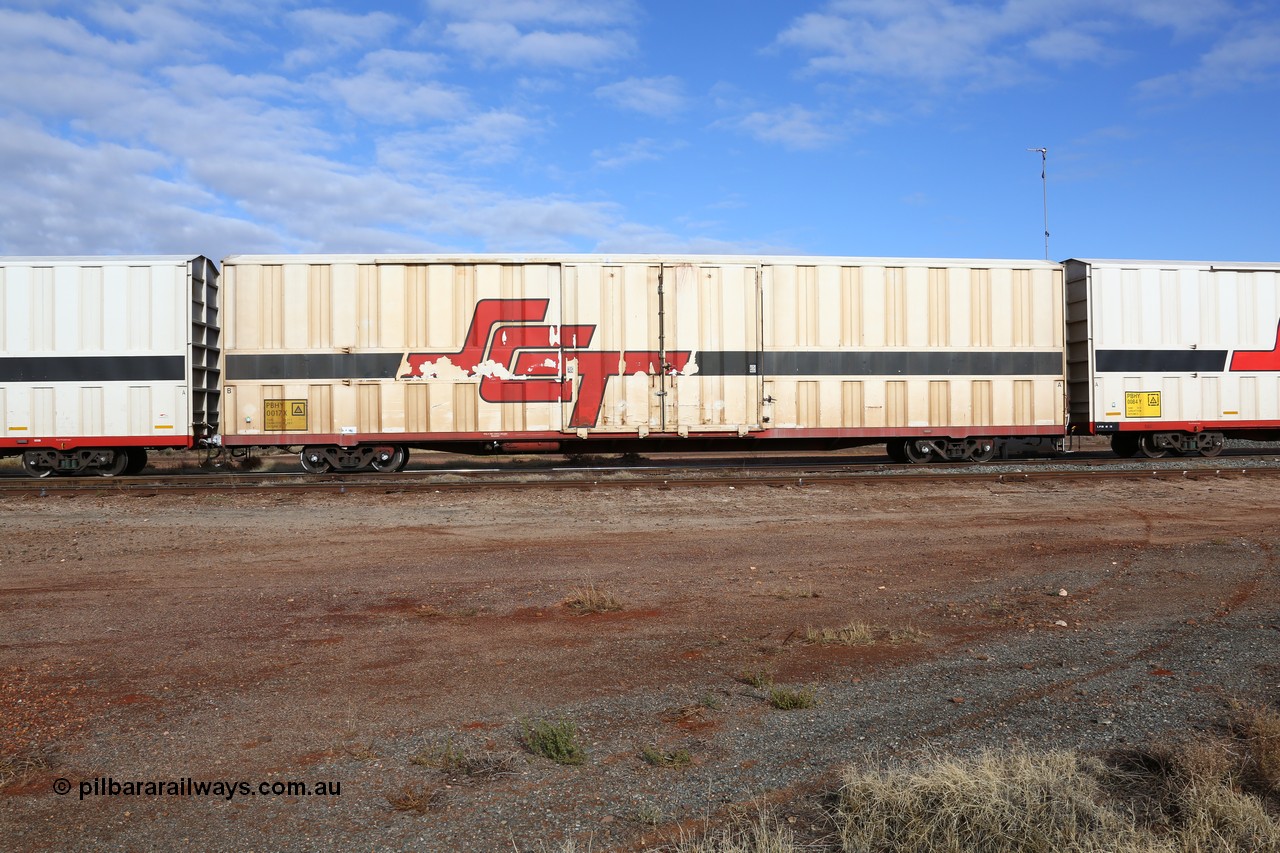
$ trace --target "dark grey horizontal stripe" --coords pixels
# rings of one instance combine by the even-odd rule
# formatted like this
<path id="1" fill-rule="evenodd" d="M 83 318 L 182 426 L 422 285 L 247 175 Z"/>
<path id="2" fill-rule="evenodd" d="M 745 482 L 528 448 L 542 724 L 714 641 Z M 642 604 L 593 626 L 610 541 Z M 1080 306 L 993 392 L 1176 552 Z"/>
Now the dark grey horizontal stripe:
<path id="1" fill-rule="evenodd" d="M 872 376 L 965 375 L 1006 376 L 1016 375 L 1063 376 L 1063 356 L 1056 352 L 890 351 L 762 352 L 708 351 L 697 354 L 698 372 L 703 375 L 722 376 L 756 375 L 779 376 Z M 403 359 L 400 353 L 346 354 L 227 355 L 226 370 L 228 381 L 296 381 L 338 379 L 393 379 Z"/>
<path id="2" fill-rule="evenodd" d="M 65 382 L 78 382 L 82 383 L 124 381 L 135 382 L 179 381 L 185 380 L 185 357 L 178 356 L 0 356 L 0 382 L 8 383 Z"/>
<path id="3" fill-rule="evenodd" d="M 700 374 L 734 376 L 752 374 L 751 365 L 757 365 L 756 372 L 768 376 L 871 376 L 982 375 L 986 376 L 1041 375 L 1062 376 L 1064 372 L 1063 357 L 1059 352 L 992 351 L 831 351 L 821 352 L 797 351 L 733 352 L 700 352 L 697 359 Z"/>
<path id="4" fill-rule="evenodd" d="M 227 381 L 274 381 L 348 379 L 390 379 L 395 377 L 403 358 L 402 353 L 363 353 L 353 354 L 316 353 L 310 354 L 254 355 L 227 355 L 225 365 Z"/>
<path id="5" fill-rule="evenodd" d="M 1095 354 L 1096 371 L 1100 373 L 1170 373 L 1221 372 L 1226 370 L 1228 351 L 1222 350 L 1097 350 Z"/>

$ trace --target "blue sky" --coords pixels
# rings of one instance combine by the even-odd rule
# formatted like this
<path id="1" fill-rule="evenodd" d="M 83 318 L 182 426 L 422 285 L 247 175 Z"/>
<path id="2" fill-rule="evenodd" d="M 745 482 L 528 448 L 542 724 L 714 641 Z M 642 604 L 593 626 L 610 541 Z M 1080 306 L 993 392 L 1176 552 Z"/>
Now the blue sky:
<path id="1" fill-rule="evenodd" d="M 1048 147 L 1050 256 L 1280 260 L 1280 5 L 1258 0 L 1005 0 L 795 0 L 417 0 L 313 3 L 306 0 L 177 0 L 158 2 L 1 0 L 0 10 L 0 254 L 323 252 L 679 252 L 1035 258 L 1044 256 L 1039 147 Z"/>

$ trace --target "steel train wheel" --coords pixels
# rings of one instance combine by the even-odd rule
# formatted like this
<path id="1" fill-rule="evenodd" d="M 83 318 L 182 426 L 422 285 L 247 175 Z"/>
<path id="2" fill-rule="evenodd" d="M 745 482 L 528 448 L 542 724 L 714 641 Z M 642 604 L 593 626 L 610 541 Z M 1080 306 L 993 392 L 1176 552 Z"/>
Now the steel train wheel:
<path id="1" fill-rule="evenodd" d="M 1117 455 L 1123 458 L 1132 458 L 1138 451 L 1139 440 L 1131 433 L 1116 433 L 1111 438 L 1111 449 Z"/>
<path id="2" fill-rule="evenodd" d="M 394 472 L 402 470 L 408 461 L 408 451 L 402 446 L 388 446 L 375 449 L 374 458 L 370 465 L 373 470 L 380 472 Z"/>
<path id="3" fill-rule="evenodd" d="M 52 476 L 55 472 L 52 467 L 45 467 L 38 464 L 38 454 L 28 452 L 22 455 L 22 466 L 25 473 L 34 478 L 46 478 Z"/>
<path id="4" fill-rule="evenodd" d="M 966 459 L 980 463 L 990 461 L 996 454 L 996 443 L 994 439 L 986 438 L 979 438 L 966 440 Z"/>
<path id="5" fill-rule="evenodd" d="M 113 477 L 119 475 L 125 471 L 130 461 L 127 451 L 122 448 L 112 450 L 104 451 L 112 454 L 111 461 L 105 465 L 94 467 L 92 470 L 96 475 L 104 477 Z"/>
<path id="6" fill-rule="evenodd" d="M 1150 434 L 1142 434 L 1138 440 L 1138 449 L 1145 457 L 1154 459 L 1163 458 L 1169 454 L 1169 449 L 1155 445 L 1154 437 Z"/>
<path id="7" fill-rule="evenodd" d="M 1197 437 L 1198 449 L 1199 454 L 1204 457 L 1215 457 L 1221 454 L 1225 445 L 1225 439 L 1223 435 L 1219 433 L 1202 433 Z"/>
<path id="8" fill-rule="evenodd" d="M 914 464 L 921 464 L 936 461 L 937 455 L 934 451 L 930 441 L 919 439 L 910 439 L 905 442 L 904 448 L 908 461 Z"/>
<path id="9" fill-rule="evenodd" d="M 301 466 L 307 473 L 320 474 L 328 473 L 332 467 L 325 454 L 323 448 L 308 447 L 303 449 L 299 455 Z"/>
<path id="10" fill-rule="evenodd" d="M 128 448 L 125 452 L 128 460 L 123 472 L 127 476 L 133 476 L 139 474 L 146 466 L 148 459 L 148 455 L 146 449 L 142 448 Z"/>

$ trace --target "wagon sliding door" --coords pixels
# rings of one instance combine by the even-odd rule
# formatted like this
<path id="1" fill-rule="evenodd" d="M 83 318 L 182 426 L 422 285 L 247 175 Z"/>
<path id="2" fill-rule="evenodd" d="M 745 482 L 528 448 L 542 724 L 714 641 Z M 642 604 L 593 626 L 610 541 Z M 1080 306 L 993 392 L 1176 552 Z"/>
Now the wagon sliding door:
<path id="1" fill-rule="evenodd" d="M 663 308 L 661 324 L 669 364 L 689 354 L 688 365 L 666 377 L 663 416 L 664 430 L 682 432 L 731 431 L 742 433 L 760 429 L 762 389 L 760 287 L 760 271 L 757 265 L 731 264 L 672 264 L 663 269 Z"/>
<path id="2" fill-rule="evenodd" d="M 576 392 L 563 406 L 566 432 L 695 433 L 713 431 L 745 432 L 759 428 L 762 379 L 759 358 L 761 334 L 758 266 L 729 263 L 672 264 L 622 261 L 615 264 L 577 264 L 564 267 L 561 337 L 567 369 Z"/>

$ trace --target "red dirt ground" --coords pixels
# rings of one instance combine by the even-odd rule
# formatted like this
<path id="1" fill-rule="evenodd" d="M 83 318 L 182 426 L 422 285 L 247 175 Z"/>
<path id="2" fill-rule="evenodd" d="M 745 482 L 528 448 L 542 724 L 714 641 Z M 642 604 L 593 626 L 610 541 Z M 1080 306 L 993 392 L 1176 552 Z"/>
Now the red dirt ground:
<path id="1" fill-rule="evenodd" d="M 120 495 L 0 499 L 0 736 L 10 779 L 0 793 L 0 830 L 9 849 L 249 849 L 536 849 L 572 838 L 597 850 L 634 847 L 731 803 L 816 782 L 860 751 L 885 755 L 932 741 L 954 749 L 1014 738 L 1088 746 L 1204 725 L 1223 698 L 1280 699 L 1277 481 L 1261 478 L 1010 485 L 866 482 L 839 486 L 640 489 L 615 486 L 579 491 L 295 495 L 260 491 L 142 498 Z M 341 798 L 79 797 L 80 782 L 105 779 L 339 780 Z M 584 768 L 563 768 L 521 751 L 521 721 L 561 718 L 577 722 L 591 754 Z M 408 760 L 425 745 L 450 740 L 507 762 L 494 778 L 424 768 Z M 806 630 L 852 623 L 923 632 L 917 639 L 858 646 L 808 645 Z M 741 676 L 751 673 L 817 690 L 821 702 L 813 712 L 775 712 Z M 580 616 L 561 603 L 588 584 L 623 601 L 622 611 Z M 690 750 L 687 769 L 650 768 L 636 757 L 645 743 Z M 434 794 L 424 813 L 397 811 L 390 803 L 406 785 Z M 50 791 L 60 777 L 73 787 L 64 797 Z"/>

